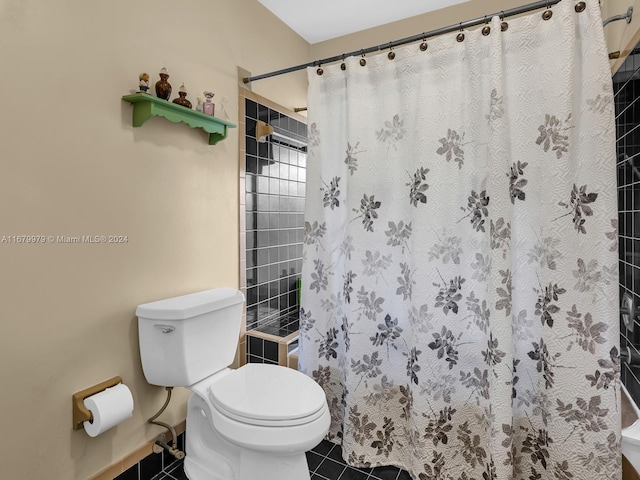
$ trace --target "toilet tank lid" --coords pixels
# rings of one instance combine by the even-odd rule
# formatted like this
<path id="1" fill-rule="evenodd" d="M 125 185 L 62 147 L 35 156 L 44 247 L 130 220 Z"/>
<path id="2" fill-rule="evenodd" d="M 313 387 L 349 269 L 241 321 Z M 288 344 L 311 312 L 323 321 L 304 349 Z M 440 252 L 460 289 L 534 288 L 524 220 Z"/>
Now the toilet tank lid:
<path id="1" fill-rule="evenodd" d="M 141 319 L 162 320 L 182 320 L 190 318 L 244 302 L 244 295 L 239 290 L 232 288 L 224 287 L 170 298 L 139 305 L 136 310 L 136 316 Z"/>

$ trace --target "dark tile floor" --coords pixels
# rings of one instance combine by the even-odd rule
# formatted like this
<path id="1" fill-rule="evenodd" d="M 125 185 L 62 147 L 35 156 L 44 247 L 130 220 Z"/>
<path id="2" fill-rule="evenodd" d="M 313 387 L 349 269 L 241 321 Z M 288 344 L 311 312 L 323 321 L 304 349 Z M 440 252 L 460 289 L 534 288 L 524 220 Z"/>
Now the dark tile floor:
<path id="1" fill-rule="evenodd" d="M 366 469 L 355 468 L 347 465 L 342 458 L 342 452 L 340 446 L 324 440 L 311 451 L 307 453 L 307 459 L 312 480 L 412 480 L 407 472 L 394 467 L 378 467 Z M 182 462 L 178 461 L 165 468 L 163 472 L 156 476 L 151 480 L 188 480 L 184 472 Z"/>

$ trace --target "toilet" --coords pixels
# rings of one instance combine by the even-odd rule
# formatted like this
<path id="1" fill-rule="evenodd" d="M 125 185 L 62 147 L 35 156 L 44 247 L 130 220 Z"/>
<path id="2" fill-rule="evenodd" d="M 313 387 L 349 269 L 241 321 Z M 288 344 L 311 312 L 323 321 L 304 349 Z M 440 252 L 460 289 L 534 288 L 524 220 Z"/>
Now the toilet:
<path id="1" fill-rule="evenodd" d="M 635 412 L 637 419 L 634 423 L 627 427 L 622 429 L 621 434 L 621 447 L 622 453 L 637 472 L 640 472 L 640 411 L 625 386 L 621 382 L 621 394 L 626 396 Z"/>
<path id="2" fill-rule="evenodd" d="M 148 383 L 160 386 L 185 387 L 192 392 L 187 406 L 185 473 L 190 480 L 310 480 L 305 453 L 321 441 L 329 430 L 330 416 L 324 392 L 318 384 L 306 375 L 289 368 L 275 365 L 251 363 L 234 370 L 228 368 L 234 359 L 241 325 L 244 296 L 240 291 L 230 288 L 218 288 L 144 304 L 137 307 L 140 352 L 144 374 Z"/>

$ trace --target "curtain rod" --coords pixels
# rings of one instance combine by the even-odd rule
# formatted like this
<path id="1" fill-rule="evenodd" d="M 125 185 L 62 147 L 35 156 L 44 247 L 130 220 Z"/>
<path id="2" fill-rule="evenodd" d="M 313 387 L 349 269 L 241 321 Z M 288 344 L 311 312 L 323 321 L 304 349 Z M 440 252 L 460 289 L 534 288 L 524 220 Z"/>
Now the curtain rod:
<path id="1" fill-rule="evenodd" d="M 562 0 L 542 0 L 533 3 L 498 12 L 471 20 L 426 32 L 383 44 L 342 54 L 337 56 L 322 59 L 264 74 L 243 78 L 243 83 L 247 84 L 251 82 L 300 70 L 313 66 L 317 66 L 342 60 L 347 57 L 366 54 L 392 48 L 460 30 L 486 23 L 494 16 L 505 18 L 525 13 L 531 11 L 543 8 L 547 8 L 560 2 Z"/>

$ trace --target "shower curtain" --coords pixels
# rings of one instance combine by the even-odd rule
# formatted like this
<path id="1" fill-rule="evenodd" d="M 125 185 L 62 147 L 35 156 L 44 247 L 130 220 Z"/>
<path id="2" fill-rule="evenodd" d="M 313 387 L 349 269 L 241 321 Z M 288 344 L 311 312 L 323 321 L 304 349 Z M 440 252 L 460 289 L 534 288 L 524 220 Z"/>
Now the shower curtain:
<path id="1" fill-rule="evenodd" d="M 342 445 L 344 458 L 353 466 L 397 465 L 419 480 L 614 479 L 620 478 L 619 353 L 615 140 L 611 79 L 598 2 L 589 0 L 585 12 L 576 12 L 574 0 L 565 0 L 552 8 L 553 17 L 544 21 L 540 11 L 504 23 L 500 18 L 487 19 L 490 32 L 480 29 L 438 37 L 421 48 L 417 44 L 394 49 L 394 60 L 385 55 L 346 59 L 344 71 L 339 65 L 323 66 L 324 74 L 308 69 L 309 150 L 304 262 L 302 276 L 300 366 L 325 389 L 332 416 L 329 439 Z"/>

